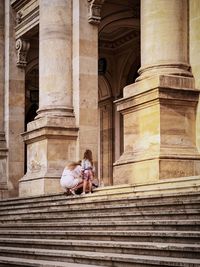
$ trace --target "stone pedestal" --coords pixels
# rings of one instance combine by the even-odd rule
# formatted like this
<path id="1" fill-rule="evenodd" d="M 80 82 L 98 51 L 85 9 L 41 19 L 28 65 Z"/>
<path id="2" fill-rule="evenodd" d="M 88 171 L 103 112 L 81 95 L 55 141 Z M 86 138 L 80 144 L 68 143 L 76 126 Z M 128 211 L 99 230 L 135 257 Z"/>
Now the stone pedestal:
<path id="1" fill-rule="evenodd" d="M 74 127 L 74 118 L 48 117 L 43 117 L 28 124 L 27 132 L 22 135 L 27 145 L 27 173 L 20 181 L 19 192 L 20 196 L 42 195 L 43 194 L 59 192 L 61 191 L 60 183 L 60 179 L 62 172 L 68 161 L 76 161 L 76 150 L 77 128 Z"/>
<path id="2" fill-rule="evenodd" d="M 198 175 L 200 172 L 200 156 L 197 150 L 195 133 L 196 127 L 196 109 L 200 92 L 194 89 L 193 79 L 175 76 L 165 75 L 158 75 L 129 86 L 124 89 L 124 99 L 117 101 L 118 109 L 123 115 L 124 119 L 124 153 L 115 164 L 114 169 L 114 184 L 120 184 L 123 179 L 123 183 L 144 183 L 161 179 Z"/>

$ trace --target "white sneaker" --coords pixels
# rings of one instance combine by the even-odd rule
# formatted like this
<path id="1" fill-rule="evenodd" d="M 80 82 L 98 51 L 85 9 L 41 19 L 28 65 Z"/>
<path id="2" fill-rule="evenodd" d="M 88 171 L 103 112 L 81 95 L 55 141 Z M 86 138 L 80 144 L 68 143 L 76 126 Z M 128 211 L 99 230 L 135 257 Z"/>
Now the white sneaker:
<path id="1" fill-rule="evenodd" d="M 81 195 L 85 195 L 85 192 L 82 192 Z"/>

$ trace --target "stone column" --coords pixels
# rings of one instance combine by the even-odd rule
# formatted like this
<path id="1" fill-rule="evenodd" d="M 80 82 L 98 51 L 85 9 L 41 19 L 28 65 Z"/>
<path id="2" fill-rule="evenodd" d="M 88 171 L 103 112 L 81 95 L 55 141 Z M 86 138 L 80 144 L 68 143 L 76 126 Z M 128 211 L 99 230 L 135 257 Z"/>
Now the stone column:
<path id="1" fill-rule="evenodd" d="M 199 91 L 194 88 L 194 80 L 190 68 L 188 60 L 188 0 L 142 0 L 141 5 L 141 67 L 139 71 L 140 75 L 136 83 L 124 88 L 124 98 L 117 101 L 118 109 L 123 115 L 124 121 L 124 153 L 115 164 L 114 173 L 114 184 L 125 182 L 130 183 L 146 183 L 150 181 L 157 181 L 160 179 L 192 176 L 200 173 L 200 156 L 197 150 L 195 137 L 196 119 L 196 109 L 198 101 Z"/>
<path id="2" fill-rule="evenodd" d="M 50 1 L 46 0 L 40 0 L 40 28 L 39 51 L 39 69 L 40 73 L 39 80 L 40 88 L 39 95 L 40 99 L 38 117 L 41 117 L 50 114 L 61 116 L 72 116 L 72 84 L 71 80 L 72 72 L 71 68 L 72 48 L 72 32 L 71 34 L 72 26 L 72 18 L 71 11 L 72 13 L 71 0 L 54 0 Z"/>
<path id="3" fill-rule="evenodd" d="M 190 58 L 190 62 L 195 80 L 195 86 L 200 89 L 200 26 L 199 28 L 200 22 L 200 1 L 196 0 L 190 0 L 189 3 L 189 12 L 190 22 L 189 24 L 190 28 L 190 32 L 189 36 L 190 40 L 189 46 L 190 50 L 189 52 Z M 198 147 L 199 151 L 200 151 L 200 103 L 198 103 L 197 116 L 197 127 L 196 131 Z"/>
<path id="4" fill-rule="evenodd" d="M 188 17 L 187 0 L 174 0 L 170 1 L 160 0 L 145 0 L 141 2 L 141 67 L 139 71 L 140 76 L 138 80 L 140 80 L 153 75 L 164 74 L 180 75 L 187 77 L 192 77 L 190 70 L 190 66 L 188 62 Z"/>
<path id="5" fill-rule="evenodd" d="M 40 10 L 39 59 L 39 106 L 38 115 L 34 121 L 28 124 L 27 132 L 23 134 L 24 140 L 27 144 L 28 169 L 26 174 L 20 181 L 20 196 L 43 194 L 62 191 L 59 182 L 63 169 L 66 165 L 67 161 L 76 160 L 76 142 L 78 130 L 75 123 L 75 119 L 72 106 L 72 81 L 71 83 L 72 69 L 71 61 L 72 55 L 72 0 L 40 0 L 39 5 Z"/>

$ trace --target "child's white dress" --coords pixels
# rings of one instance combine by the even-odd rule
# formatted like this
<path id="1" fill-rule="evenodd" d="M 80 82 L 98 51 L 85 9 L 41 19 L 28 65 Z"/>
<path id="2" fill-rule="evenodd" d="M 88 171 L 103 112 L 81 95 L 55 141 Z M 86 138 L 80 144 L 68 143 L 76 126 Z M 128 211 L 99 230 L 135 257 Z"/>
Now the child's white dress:
<path id="1" fill-rule="evenodd" d="M 80 165 L 78 165 L 75 169 L 71 170 L 70 170 L 67 168 L 65 168 L 62 174 L 61 178 L 60 183 L 63 188 L 69 188 L 69 189 L 74 187 L 80 182 L 81 170 L 82 169 Z"/>

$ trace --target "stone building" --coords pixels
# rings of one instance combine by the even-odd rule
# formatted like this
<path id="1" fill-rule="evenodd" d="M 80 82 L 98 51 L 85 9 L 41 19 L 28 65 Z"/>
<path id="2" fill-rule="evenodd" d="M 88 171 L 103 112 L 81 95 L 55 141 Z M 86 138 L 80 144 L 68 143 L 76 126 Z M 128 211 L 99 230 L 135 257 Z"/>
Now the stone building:
<path id="1" fill-rule="evenodd" d="M 1 198 L 47 194 L 61 191 L 59 180 L 63 168 L 68 161 L 81 159 L 86 148 L 92 149 L 100 183 L 104 185 L 135 184 L 152 182 L 164 179 L 195 176 L 200 175 L 200 109 L 199 105 L 200 71 L 200 0 L 43 0 L 0 0 L 0 186 Z"/>

